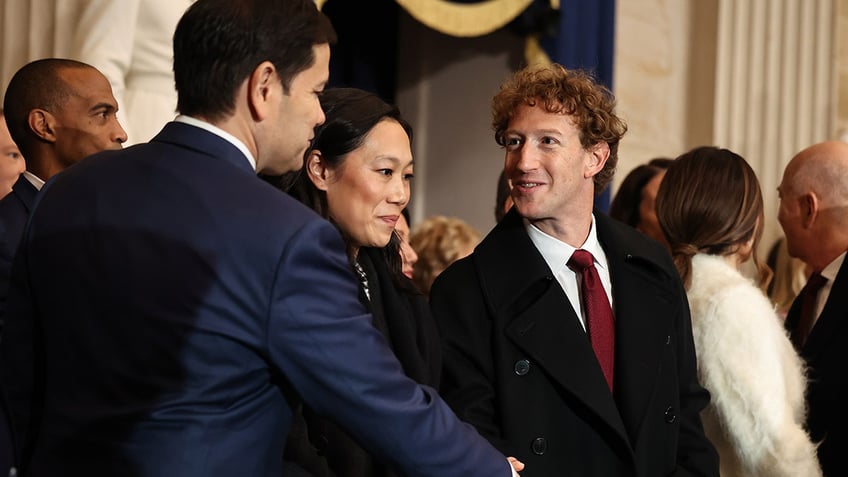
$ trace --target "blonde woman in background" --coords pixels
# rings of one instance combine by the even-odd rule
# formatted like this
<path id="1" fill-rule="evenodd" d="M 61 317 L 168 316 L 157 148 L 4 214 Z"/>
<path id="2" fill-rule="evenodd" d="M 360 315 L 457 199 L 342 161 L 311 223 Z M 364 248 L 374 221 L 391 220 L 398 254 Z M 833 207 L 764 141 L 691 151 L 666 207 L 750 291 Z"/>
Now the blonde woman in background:
<path id="1" fill-rule="evenodd" d="M 480 240 L 480 234 L 466 222 L 456 217 L 432 216 L 416 226 L 409 242 L 418 255 L 418 261 L 415 266 L 413 280 L 420 290 L 428 296 L 431 287 L 437 276 L 455 261 L 470 254 Z"/>

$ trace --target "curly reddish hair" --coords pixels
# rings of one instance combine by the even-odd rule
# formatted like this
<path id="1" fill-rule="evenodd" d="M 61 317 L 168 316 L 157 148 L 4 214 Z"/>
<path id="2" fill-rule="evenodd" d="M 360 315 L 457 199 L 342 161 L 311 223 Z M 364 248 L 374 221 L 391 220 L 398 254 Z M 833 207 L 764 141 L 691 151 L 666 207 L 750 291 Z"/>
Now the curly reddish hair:
<path id="1" fill-rule="evenodd" d="M 518 71 L 509 79 L 502 84 L 492 103 L 493 119 L 492 125 L 495 132 L 495 140 L 501 147 L 505 145 L 504 134 L 517 108 L 522 105 L 534 106 L 541 103 L 548 112 L 569 115 L 580 132 L 581 144 L 585 150 L 601 142 L 606 142 L 610 150 L 610 155 L 603 169 L 594 177 L 595 195 L 599 195 L 611 181 L 617 166 L 619 142 L 627 130 L 626 123 L 614 113 L 615 99 L 609 89 L 595 81 L 593 77 L 581 70 L 569 70 L 558 64 L 539 66 L 530 66 Z"/>

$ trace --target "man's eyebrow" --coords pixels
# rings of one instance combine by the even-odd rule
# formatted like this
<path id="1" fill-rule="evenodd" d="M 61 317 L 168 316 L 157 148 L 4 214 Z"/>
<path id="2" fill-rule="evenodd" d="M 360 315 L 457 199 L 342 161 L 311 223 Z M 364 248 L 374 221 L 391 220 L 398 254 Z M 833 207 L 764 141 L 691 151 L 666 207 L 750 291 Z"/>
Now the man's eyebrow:
<path id="1" fill-rule="evenodd" d="M 107 111 L 116 110 L 117 108 L 113 105 L 109 103 L 105 102 L 101 102 L 96 104 L 90 108 L 91 113 L 92 112 L 103 109 L 106 109 Z"/>

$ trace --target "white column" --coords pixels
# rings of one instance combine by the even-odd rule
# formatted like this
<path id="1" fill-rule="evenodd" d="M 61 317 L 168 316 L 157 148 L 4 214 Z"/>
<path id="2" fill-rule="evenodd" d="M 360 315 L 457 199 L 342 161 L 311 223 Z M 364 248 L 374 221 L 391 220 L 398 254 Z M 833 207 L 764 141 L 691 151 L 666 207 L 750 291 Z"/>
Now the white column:
<path id="1" fill-rule="evenodd" d="M 776 218 L 778 202 L 776 190 L 786 164 L 796 152 L 810 145 L 836 136 L 836 0 L 719 0 L 717 33 L 716 84 L 713 125 L 715 145 L 731 149 L 746 158 L 758 174 L 763 189 L 766 219 L 762 252 L 781 234 Z"/>

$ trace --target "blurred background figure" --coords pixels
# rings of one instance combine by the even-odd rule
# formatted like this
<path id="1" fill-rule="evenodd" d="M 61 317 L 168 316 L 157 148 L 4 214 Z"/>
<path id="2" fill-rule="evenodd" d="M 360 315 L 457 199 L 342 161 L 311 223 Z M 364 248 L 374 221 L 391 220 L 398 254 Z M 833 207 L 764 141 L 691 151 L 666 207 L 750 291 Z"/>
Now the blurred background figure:
<path id="1" fill-rule="evenodd" d="M 411 245 L 418 255 L 418 260 L 414 272 L 414 281 L 419 290 L 428 295 L 433 282 L 439 274 L 455 261 L 470 254 L 480 240 L 480 234 L 466 222 L 458 218 L 442 216 L 431 216 L 416 226 L 410 240 Z"/>
<path id="2" fill-rule="evenodd" d="M 395 232 L 398 237 L 400 245 L 400 250 L 402 261 L 402 271 L 403 275 L 410 279 L 413 279 L 415 265 L 418 260 L 418 256 L 416 252 L 410 244 L 410 216 L 408 208 L 404 208 L 402 213 L 398 220 L 395 228 Z"/>
<path id="3" fill-rule="evenodd" d="M 6 123 L 4 111 L 0 107 L 0 198 L 4 197 L 11 192 L 13 186 L 25 169 L 26 165 L 23 157 L 14 141 L 13 141 Z"/>
<path id="4" fill-rule="evenodd" d="M 655 204 L 656 195 L 667 169 L 673 160 L 669 158 L 660 157 L 652 159 L 648 163 L 635 167 L 623 180 L 611 203 L 609 216 L 635 228 L 651 238 L 667 246 L 669 246 L 657 222 Z"/>
<path id="5" fill-rule="evenodd" d="M 127 132 L 129 145 L 148 141 L 162 129 L 166 122 L 173 120 L 176 114 L 177 97 L 172 69 L 173 53 L 172 39 L 178 20 L 194 0 L 65 0 L 64 8 L 73 10 L 78 17 L 72 37 L 68 56 L 96 67 L 108 78 L 120 108 L 119 117 Z"/>
<path id="6" fill-rule="evenodd" d="M 705 431 L 719 453 L 721 476 L 768 476 L 773 477 L 822 476 L 815 448 L 804 429 L 806 381 L 802 361 L 794 349 L 770 301 L 760 289 L 771 277 L 768 268 L 760 263 L 755 254 L 763 230 L 764 212 L 762 193 L 754 171 L 742 157 L 726 149 L 700 147 L 681 155 L 668 169 L 657 196 L 657 216 L 671 247 L 674 262 L 685 285 L 690 306 L 699 380 L 711 395 L 711 403 L 701 414 Z M 753 258 L 760 288 L 741 273 L 740 266 Z"/>
<path id="7" fill-rule="evenodd" d="M 289 193 L 335 225 L 344 240 L 352 268 L 360 283 L 360 299 L 372 314 L 374 326 L 382 332 L 401 364 L 406 375 L 422 384 L 438 387 L 441 362 L 438 334 L 426 299 L 403 273 L 403 257 L 410 268 L 415 262 L 415 254 L 404 248 L 401 236 L 408 228 L 403 214 L 410 197 L 410 180 L 413 174 L 413 159 L 411 150 L 412 130 L 397 108 L 384 102 L 376 94 L 353 88 L 330 88 L 320 95 L 321 106 L 327 116 L 325 122 L 316 128 L 311 147 L 306 153 L 303 169 L 282 179 L 282 184 L 290 183 L 290 176 L 296 175 Z M 372 455 L 339 426 L 305 407 L 293 424 L 286 451 L 287 465 L 295 464 L 301 468 L 287 469 L 293 474 L 304 468 L 311 476 L 357 477 L 386 477 L 395 475 L 383 459 Z"/>
<path id="8" fill-rule="evenodd" d="M 498 180 L 495 207 L 494 209 L 495 213 L 496 222 L 500 222 L 500 221 L 513 205 L 513 201 L 511 195 L 511 190 L 510 185 L 504 170 L 502 170 Z"/>
<path id="9" fill-rule="evenodd" d="M 773 278 L 767 287 L 767 294 L 775 305 L 780 317 L 784 319 L 793 302 L 805 285 L 812 270 L 801 260 L 789 255 L 785 237 L 780 237 L 772 246 L 768 254 L 766 262 L 773 272 Z"/>

